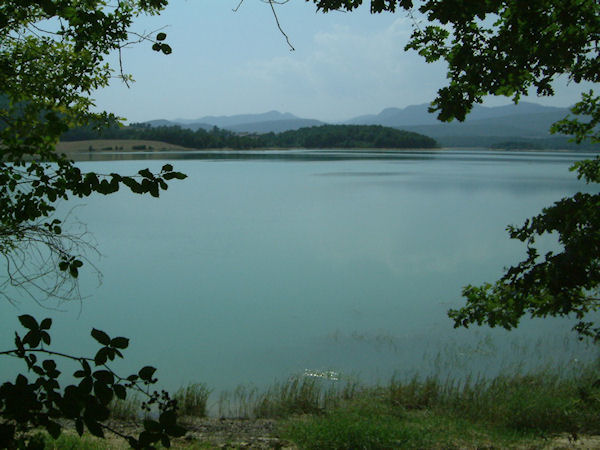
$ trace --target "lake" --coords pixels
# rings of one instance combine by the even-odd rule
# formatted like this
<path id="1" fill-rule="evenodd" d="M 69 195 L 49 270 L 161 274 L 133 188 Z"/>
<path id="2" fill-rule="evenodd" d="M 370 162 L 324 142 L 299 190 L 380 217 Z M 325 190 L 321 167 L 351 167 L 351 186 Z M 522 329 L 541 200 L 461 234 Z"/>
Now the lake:
<path id="1" fill-rule="evenodd" d="M 59 304 L 45 302 L 43 308 L 24 298 L 16 307 L 2 301 L 2 342 L 9 343 L 18 325 L 16 314 L 54 317 L 53 347 L 81 354 L 96 348 L 88 332 L 93 327 L 132 339 L 126 360 L 115 366 L 122 373 L 150 364 L 157 366 L 160 383 L 171 390 L 190 382 L 203 382 L 216 391 L 247 383 L 262 386 L 297 374 L 333 371 L 341 378 L 355 376 L 367 382 L 387 382 L 394 373 L 407 377 L 415 373 L 487 374 L 550 363 L 572 364 L 597 356 L 595 348 L 577 342 L 567 320 L 528 320 L 513 332 L 483 328 L 454 330 L 445 311 L 461 305 L 461 286 L 495 280 L 505 267 L 521 260 L 525 247 L 508 239 L 505 225 L 518 224 L 560 198 L 589 188 L 567 169 L 574 161 L 592 156 L 584 153 L 440 150 L 436 151 L 292 151 L 278 152 L 203 152 L 135 154 L 146 161 L 95 161 L 78 163 L 82 169 L 105 173 L 133 174 L 145 166 L 157 171 L 167 161 L 189 176 L 185 181 L 173 181 L 159 199 L 140 197 L 127 192 L 70 201 L 61 205 L 61 211 L 71 211 L 71 221 L 86 224 L 103 256 L 89 255 L 102 274 L 101 284 L 89 270 L 80 277 L 84 301 Z M 12 371 L 11 361 L 1 361 L 0 377 Z M 551 236 L 543 242 L 548 249 L 557 247 Z"/>

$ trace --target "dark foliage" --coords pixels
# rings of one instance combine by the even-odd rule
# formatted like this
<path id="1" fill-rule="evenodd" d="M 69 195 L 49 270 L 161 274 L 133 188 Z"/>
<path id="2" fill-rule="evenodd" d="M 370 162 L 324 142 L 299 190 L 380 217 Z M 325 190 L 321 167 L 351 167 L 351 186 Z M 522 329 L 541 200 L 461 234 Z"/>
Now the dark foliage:
<path id="1" fill-rule="evenodd" d="M 20 315 L 19 320 L 27 332 L 22 336 L 15 332 L 14 349 L 0 352 L 4 356 L 11 356 L 21 359 L 27 367 L 27 374 L 18 374 L 13 382 L 7 381 L 0 386 L 0 448 L 45 448 L 30 431 L 42 427 L 55 439 L 61 434 L 65 420 L 69 421 L 81 437 L 86 428 L 93 436 L 104 437 L 106 430 L 125 438 L 132 448 L 154 448 L 154 444 L 159 442 L 169 448 L 171 438 L 184 436 L 186 430 L 177 424 L 177 402 L 171 399 L 167 392 L 152 391 L 150 387 L 158 381 L 154 376 L 156 369 L 151 366 L 145 366 L 136 373 L 125 377 L 120 376 L 108 365 L 118 358 L 123 358 L 122 351 L 128 347 L 129 339 L 122 337 L 112 338 L 102 331 L 93 328 L 91 336 L 101 346 L 93 357 L 74 356 L 49 350 L 51 342 L 50 329 L 53 321 L 47 317 L 39 323 L 31 315 Z M 107 422 L 110 417 L 109 405 L 113 399 L 125 400 L 130 390 L 146 397 L 141 407 L 148 412 L 157 407 L 158 420 L 147 418 L 143 423 L 144 430 L 137 436 L 126 435 L 111 427 Z M 72 375 L 79 383 L 61 386 L 61 374 L 56 359 L 67 359 L 76 361 L 79 367 Z"/>
<path id="2" fill-rule="evenodd" d="M 220 148 L 243 149 L 268 148 L 388 148 L 392 149 L 417 148 L 433 148 L 438 146 L 435 140 L 420 134 L 382 126 L 350 125 L 326 125 L 315 127 L 308 127 L 280 133 L 270 133 L 258 135 L 243 135 L 215 127 L 210 130 L 199 129 L 194 131 L 176 126 L 165 126 L 153 127 L 143 124 L 133 124 L 128 127 L 111 127 L 98 132 L 91 127 L 73 129 L 62 135 L 62 140 L 117 139 L 156 140 L 195 149 L 213 149 Z"/>

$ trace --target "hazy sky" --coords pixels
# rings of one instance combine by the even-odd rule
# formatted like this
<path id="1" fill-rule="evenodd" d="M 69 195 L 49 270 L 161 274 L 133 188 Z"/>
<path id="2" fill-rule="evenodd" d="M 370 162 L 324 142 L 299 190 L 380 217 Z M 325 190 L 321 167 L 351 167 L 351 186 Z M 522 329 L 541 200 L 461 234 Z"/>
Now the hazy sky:
<path id="1" fill-rule="evenodd" d="M 418 54 L 403 50 L 411 32 L 412 20 L 404 13 L 371 15 L 365 7 L 351 13 L 332 12 L 328 14 L 316 13 L 314 5 L 303 0 L 293 0 L 277 8 L 279 19 L 296 50 L 292 52 L 277 28 L 269 5 L 259 0 L 245 0 L 238 12 L 232 12 L 240 0 L 171 0 L 171 5 L 159 16 L 139 18 L 133 28 L 139 32 L 155 30 L 164 26 L 174 53 L 167 56 L 151 51 L 149 43 L 139 44 L 123 52 L 124 69 L 137 81 L 128 88 L 116 79 L 111 86 L 94 94 L 98 108 L 113 112 L 132 121 L 185 118 L 192 119 L 208 115 L 226 115 L 263 112 L 274 110 L 327 121 L 343 120 L 358 115 L 376 113 L 387 107 L 399 107 L 430 102 L 438 89 L 446 84 L 444 64 L 426 64 Z M 576 85 L 567 86 L 563 84 L 553 98 L 531 98 L 527 100 L 550 105 L 567 106 L 576 101 L 582 88 Z M 507 104 L 509 100 L 505 98 L 491 98 L 487 105 Z"/>

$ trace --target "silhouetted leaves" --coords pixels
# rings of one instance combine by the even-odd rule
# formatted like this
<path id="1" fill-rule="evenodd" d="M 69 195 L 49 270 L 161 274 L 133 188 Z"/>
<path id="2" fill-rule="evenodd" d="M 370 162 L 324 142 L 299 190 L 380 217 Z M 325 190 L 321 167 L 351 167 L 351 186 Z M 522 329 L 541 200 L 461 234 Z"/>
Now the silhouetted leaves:
<path id="1" fill-rule="evenodd" d="M 19 373 L 13 383 L 7 381 L 0 386 L 0 447 L 13 447 L 17 438 L 24 442 L 29 441 L 29 448 L 35 448 L 40 443 L 31 441 L 29 434 L 22 434 L 35 427 L 44 427 L 54 439 L 61 434 L 61 419 L 73 421 L 77 434 L 82 435 L 86 428 L 93 435 L 103 438 L 106 432 L 104 422 L 110 418 L 110 406 L 113 399 L 126 400 L 128 388 L 147 396 L 142 408 L 148 411 L 153 407 L 157 407 L 160 413 L 157 420 L 149 419 L 144 422 L 144 430 L 137 439 L 132 436 L 124 436 L 134 448 L 145 448 L 159 442 L 164 446 L 170 446 L 170 438 L 184 435 L 186 430 L 177 424 L 176 403 L 166 392 L 149 392 L 149 386 L 157 381 L 154 377 L 157 368 L 145 365 L 136 373 L 123 378 L 118 376 L 106 365 L 107 361 L 121 355 L 117 348 L 126 349 L 130 341 L 123 337 L 111 338 L 101 330 L 93 329 L 90 336 L 101 345 L 94 359 L 94 363 L 105 367 L 93 371 L 88 358 L 80 358 L 50 351 L 39 346 L 44 339 L 40 338 L 53 323 L 49 318 L 39 323 L 31 315 L 21 315 L 18 320 L 28 331 L 25 338 L 21 339 L 18 333 L 15 334 L 16 349 L 6 352 L 24 360 L 29 370 L 38 377 L 33 381 Z M 34 352 L 78 361 L 80 368 L 73 372 L 73 377 L 80 380 L 78 384 L 67 385 L 61 390 L 60 379 L 61 372 L 55 359 L 44 358 L 39 365 Z M 19 425 L 18 429 L 12 425 L 12 420 Z"/>
<path id="2" fill-rule="evenodd" d="M 140 379 L 144 381 L 149 381 L 153 378 L 152 377 L 156 370 L 157 369 L 151 366 L 144 366 L 138 373 Z"/>
<path id="3" fill-rule="evenodd" d="M 105 346 L 110 345 L 111 341 L 110 337 L 104 332 L 100 330 L 98 330 L 94 328 L 91 332 L 91 335 L 96 341 Z"/>
<path id="4" fill-rule="evenodd" d="M 30 315 L 22 315 L 18 317 L 18 318 L 22 325 L 26 328 L 30 330 L 34 330 L 36 331 L 40 328 L 36 320 Z"/>

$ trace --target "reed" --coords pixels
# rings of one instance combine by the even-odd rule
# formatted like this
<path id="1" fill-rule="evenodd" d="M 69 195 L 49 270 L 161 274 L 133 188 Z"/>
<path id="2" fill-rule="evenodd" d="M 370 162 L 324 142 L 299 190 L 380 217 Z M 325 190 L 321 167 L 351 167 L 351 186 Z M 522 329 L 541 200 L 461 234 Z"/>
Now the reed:
<path id="1" fill-rule="evenodd" d="M 177 402 L 178 410 L 180 415 L 184 416 L 205 417 L 207 414 L 207 402 L 211 391 L 204 383 L 193 383 L 176 391 L 174 398 Z"/>

